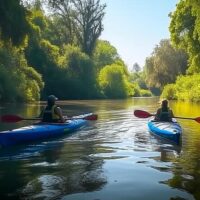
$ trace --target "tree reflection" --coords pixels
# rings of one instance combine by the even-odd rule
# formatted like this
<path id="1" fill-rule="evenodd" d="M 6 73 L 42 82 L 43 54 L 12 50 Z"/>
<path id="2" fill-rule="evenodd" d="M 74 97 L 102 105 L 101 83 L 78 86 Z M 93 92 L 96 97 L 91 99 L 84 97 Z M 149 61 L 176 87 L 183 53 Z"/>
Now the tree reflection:
<path id="1" fill-rule="evenodd" d="M 100 190 L 107 182 L 107 180 L 103 172 L 102 166 L 104 161 L 100 158 L 90 156 L 90 154 L 95 154 L 97 150 L 92 144 L 85 142 L 81 145 L 73 142 L 74 143 L 69 143 L 60 148 L 60 153 L 58 149 L 55 152 L 55 149 L 49 150 L 42 153 L 43 161 L 45 160 L 48 161 L 45 167 L 43 166 L 35 165 L 34 173 L 34 177 L 30 178 L 28 183 L 23 187 L 21 194 L 24 198 L 29 199 L 29 198 L 33 199 L 42 198 L 53 199 L 68 194 Z M 56 165 L 52 165 L 52 163 L 57 163 Z"/>
<path id="2" fill-rule="evenodd" d="M 168 184 L 172 187 L 185 190 L 192 194 L 193 194 L 195 199 L 200 199 L 200 190 L 199 192 L 200 184 L 200 156 L 199 151 L 200 147 L 199 140 L 198 142 L 193 140 L 194 143 L 186 146 L 180 157 L 179 157 L 175 160 L 174 165 L 175 165 L 173 169 L 174 174 L 173 178 L 167 181 L 167 185 Z"/>
<path id="3" fill-rule="evenodd" d="M 187 135 L 187 143 L 185 140 L 181 151 L 175 151 L 164 149 L 160 149 L 159 151 L 161 152 L 160 159 L 163 162 L 169 161 L 172 162 L 172 167 L 170 167 L 170 171 L 174 172 L 173 173 L 173 177 L 166 181 L 161 182 L 170 186 L 170 187 L 185 191 L 193 195 L 195 199 L 200 199 L 200 190 L 199 192 L 200 184 L 200 156 L 199 152 L 200 146 L 199 139 L 197 139 L 196 134 L 191 132 L 190 135 Z M 174 200 L 176 199 L 178 200 L 183 198 L 177 197 L 175 198 L 170 198 Z M 160 168 L 156 168 L 161 171 L 164 169 Z M 175 156 L 174 152 L 176 152 L 177 156 Z"/>

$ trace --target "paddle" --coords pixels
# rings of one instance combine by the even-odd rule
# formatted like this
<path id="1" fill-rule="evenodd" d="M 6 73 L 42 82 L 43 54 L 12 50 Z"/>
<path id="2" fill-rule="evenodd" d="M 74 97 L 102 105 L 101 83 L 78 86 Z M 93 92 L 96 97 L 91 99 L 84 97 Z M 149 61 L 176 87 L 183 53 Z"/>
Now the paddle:
<path id="1" fill-rule="evenodd" d="M 147 118 L 153 116 L 155 116 L 155 114 L 152 114 L 142 110 L 134 110 L 134 115 L 139 118 Z M 190 120 L 194 120 L 199 123 L 200 123 L 200 117 L 193 118 L 183 117 L 179 117 L 175 116 L 172 118 L 186 119 Z"/>
<path id="2" fill-rule="evenodd" d="M 24 120 L 41 120 L 41 118 L 25 118 L 15 115 L 4 115 L 0 117 L 0 121 L 2 122 L 13 123 L 18 122 Z M 73 119 L 77 119 L 92 120 L 97 120 L 98 117 L 97 114 L 94 114 L 90 115 L 83 117 L 67 118 L 65 119 L 68 120 Z"/>

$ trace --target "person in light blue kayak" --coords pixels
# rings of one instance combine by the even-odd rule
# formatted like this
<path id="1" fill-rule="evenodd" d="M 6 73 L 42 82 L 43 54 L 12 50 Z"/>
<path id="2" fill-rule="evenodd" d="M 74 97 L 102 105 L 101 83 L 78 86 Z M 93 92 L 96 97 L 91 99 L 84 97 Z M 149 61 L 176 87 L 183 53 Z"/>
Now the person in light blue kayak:
<path id="1" fill-rule="evenodd" d="M 64 124 L 65 120 L 63 116 L 61 108 L 56 105 L 56 101 L 59 99 L 55 96 L 53 95 L 49 95 L 47 101 L 47 105 L 40 115 L 41 119 L 42 117 L 42 122 L 59 123 L 59 122 Z"/>
<path id="2" fill-rule="evenodd" d="M 158 109 L 155 116 L 155 120 L 160 121 L 172 121 L 172 119 L 174 116 L 173 112 L 168 106 L 168 102 L 167 100 L 163 100 L 161 104 L 161 108 Z"/>

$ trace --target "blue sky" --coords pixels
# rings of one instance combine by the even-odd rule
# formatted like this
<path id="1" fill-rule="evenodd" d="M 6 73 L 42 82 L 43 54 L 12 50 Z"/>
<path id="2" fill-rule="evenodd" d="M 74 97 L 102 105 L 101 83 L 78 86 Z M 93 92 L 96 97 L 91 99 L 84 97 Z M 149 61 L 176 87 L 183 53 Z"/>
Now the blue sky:
<path id="1" fill-rule="evenodd" d="M 119 54 L 126 64 L 130 70 L 132 66 L 136 61 L 142 68 L 144 65 L 146 57 L 150 56 L 152 52 L 156 45 L 158 45 L 161 39 L 165 39 L 170 37 L 169 31 L 168 29 L 170 21 L 168 14 L 172 11 L 174 11 L 179 0 L 103 0 L 100 2 L 104 3 L 105 2 L 107 6 L 105 10 L 106 14 L 103 20 L 104 30 L 101 35 L 100 39 L 107 40 L 116 48 Z"/>

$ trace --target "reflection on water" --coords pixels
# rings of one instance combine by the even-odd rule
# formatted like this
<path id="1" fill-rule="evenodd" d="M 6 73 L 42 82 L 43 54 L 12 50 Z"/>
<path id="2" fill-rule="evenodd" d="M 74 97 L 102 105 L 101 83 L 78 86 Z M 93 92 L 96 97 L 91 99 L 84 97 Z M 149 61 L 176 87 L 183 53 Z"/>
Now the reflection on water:
<path id="1" fill-rule="evenodd" d="M 158 98 L 135 98 L 126 100 L 72 101 L 67 101 L 59 102 L 64 110 L 64 113 L 69 116 L 81 114 L 87 112 L 96 112 L 100 118 L 96 121 L 90 121 L 88 126 L 72 134 L 52 140 L 39 142 L 0 150 L 0 183 L 1 199 L 41 199 L 84 200 L 108 200 L 112 199 L 119 200 L 123 199 L 130 200 L 136 199 L 141 200 L 152 199 L 156 200 L 183 199 L 200 199 L 199 189 L 200 187 L 200 155 L 199 151 L 200 147 L 200 124 L 191 120 L 181 120 L 179 121 L 183 128 L 182 146 L 174 145 L 155 136 L 150 134 L 147 129 L 147 123 L 148 119 L 140 119 L 133 116 L 133 109 L 142 109 L 152 113 L 159 107 Z M 3 105 L 0 109 L 1 114 L 16 113 L 25 117 L 31 117 L 39 115 L 43 103 L 32 105 Z M 192 104 L 175 102 L 169 102 L 176 116 L 191 117 L 197 117 L 200 112 L 200 106 L 196 104 Z M 18 124 L 8 125 L 0 125 L 0 129 L 4 130 L 21 126 L 30 123 L 25 121 Z"/>

